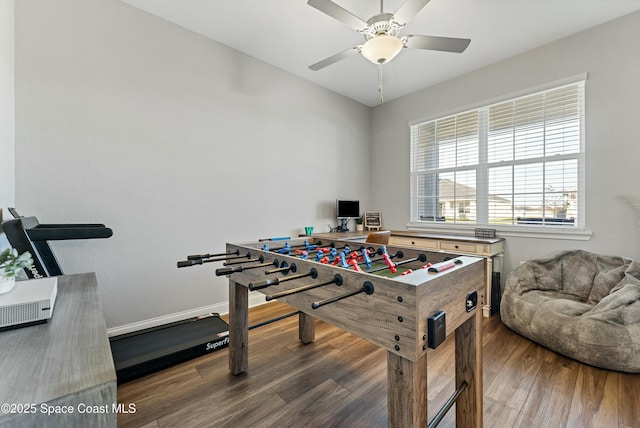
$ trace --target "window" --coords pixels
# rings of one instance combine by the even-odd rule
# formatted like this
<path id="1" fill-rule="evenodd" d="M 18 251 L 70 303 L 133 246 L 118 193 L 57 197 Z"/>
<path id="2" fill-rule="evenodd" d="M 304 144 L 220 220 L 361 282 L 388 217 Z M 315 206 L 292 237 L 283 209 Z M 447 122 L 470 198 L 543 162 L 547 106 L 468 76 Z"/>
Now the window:
<path id="1" fill-rule="evenodd" d="M 543 227 L 584 227 L 584 143 L 584 80 L 574 83 L 481 107 L 474 110 L 411 125 L 411 222 L 441 222 L 467 224 Z"/>

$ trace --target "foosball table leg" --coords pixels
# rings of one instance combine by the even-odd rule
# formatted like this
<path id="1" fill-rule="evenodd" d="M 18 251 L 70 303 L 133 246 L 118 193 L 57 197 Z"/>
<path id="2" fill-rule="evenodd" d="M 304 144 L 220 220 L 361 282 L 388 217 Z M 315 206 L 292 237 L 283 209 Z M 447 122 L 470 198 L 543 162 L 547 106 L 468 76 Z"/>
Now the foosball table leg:
<path id="1" fill-rule="evenodd" d="M 483 428 L 483 395 L 482 352 L 482 312 L 477 310 L 475 316 L 470 318 L 455 330 L 456 385 L 461 385 L 464 381 L 469 385 L 461 393 L 456 403 L 456 426 L 468 428 Z"/>
<path id="2" fill-rule="evenodd" d="M 233 375 L 237 375 L 248 371 L 248 288 L 229 280 L 229 368 Z"/>
<path id="3" fill-rule="evenodd" d="M 428 423 L 427 406 L 428 402 L 427 387 L 427 355 L 425 354 L 416 362 L 406 359 L 391 352 L 387 352 L 388 422 L 389 428 L 426 427 Z"/>
<path id="4" fill-rule="evenodd" d="M 312 343 L 315 339 L 315 326 L 314 317 L 300 311 L 299 316 L 299 338 L 302 343 L 307 344 Z"/>

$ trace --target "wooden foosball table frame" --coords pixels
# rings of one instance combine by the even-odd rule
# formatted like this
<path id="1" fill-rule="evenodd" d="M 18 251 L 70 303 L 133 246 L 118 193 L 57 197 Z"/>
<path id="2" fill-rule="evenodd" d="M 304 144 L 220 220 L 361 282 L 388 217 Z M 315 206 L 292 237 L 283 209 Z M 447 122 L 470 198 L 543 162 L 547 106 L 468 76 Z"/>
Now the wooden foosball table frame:
<path id="1" fill-rule="evenodd" d="M 297 288 L 303 285 L 330 281 L 339 274 L 341 286 L 334 282 L 302 292 L 281 297 L 277 299 L 299 310 L 299 339 L 305 344 L 313 341 L 315 336 L 314 318 L 323 320 L 387 350 L 388 427 L 430 427 L 436 425 L 452 404 L 456 403 L 456 423 L 458 427 L 482 428 L 482 307 L 484 300 L 486 261 L 482 258 L 390 246 L 386 247 L 389 254 L 404 254 L 394 259 L 395 263 L 425 255 L 429 263 L 438 263 L 452 257 L 460 262 L 454 267 L 435 274 L 419 267 L 425 263 L 414 262 L 412 274 L 391 278 L 280 254 L 272 250 L 283 243 L 268 242 L 275 248 L 263 249 L 264 242 L 251 242 L 239 244 L 227 244 L 227 252 L 246 256 L 249 261 L 242 265 L 245 269 L 229 275 L 229 369 L 235 375 L 248 371 L 248 295 L 250 288 L 270 277 L 287 278 L 282 273 L 265 276 L 265 268 L 249 268 L 257 263 L 295 264 L 297 275 L 310 275 L 258 290 L 267 295 Z M 456 390 L 445 407 L 430 423 L 427 412 L 427 379 L 429 339 L 428 318 L 442 311 L 446 316 L 446 337 L 455 336 L 455 368 Z M 361 244 L 352 241 L 324 240 L 324 245 L 349 246 L 359 252 Z M 330 300 L 346 293 L 350 296 L 313 309 L 311 304 Z M 304 239 L 289 240 L 291 247 L 304 246 Z M 318 244 L 312 237 L 307 243 Z M 472 294 L 477 301 L 469 301 Z M 376 250 L 381 245 L 372 245 Z"/>

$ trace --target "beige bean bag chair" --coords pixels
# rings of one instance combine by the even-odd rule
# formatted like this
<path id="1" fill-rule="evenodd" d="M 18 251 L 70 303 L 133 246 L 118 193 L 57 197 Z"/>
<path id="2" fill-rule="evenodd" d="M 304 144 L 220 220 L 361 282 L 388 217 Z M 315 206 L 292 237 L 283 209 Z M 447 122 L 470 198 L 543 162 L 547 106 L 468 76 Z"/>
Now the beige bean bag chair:
<path id="1" fill-rule="evenodd" d="M 563 252 L 549 259 L 532 260 L 522 264 L 511 272 L 507 279 L 502 298 L 500 311 L 503 323 L 516 332 L 556 352 L 585 363 L 602 368 L 640 374 L 640 262 L 624 258 L 600 255 L 578 250 Z"/>

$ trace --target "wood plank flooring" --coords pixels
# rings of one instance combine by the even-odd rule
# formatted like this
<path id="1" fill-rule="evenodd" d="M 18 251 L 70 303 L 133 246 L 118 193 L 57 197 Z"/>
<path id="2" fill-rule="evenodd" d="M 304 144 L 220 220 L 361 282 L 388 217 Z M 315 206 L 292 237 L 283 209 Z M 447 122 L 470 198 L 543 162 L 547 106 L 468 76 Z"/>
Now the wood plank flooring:
<path id="1" fill-rule="evenodd" d="M 118 386 L 118 402 L 136 404 L 136 413 L 118 415 L 118 427 L 227 427 L 231 428 L 254 427 L 321 427 L 370 428 L 387 426 L 386 352 L 371 344 L 324 322 L 316 321 L 316 341 L 304 346 L 297 338 L 298 320 L 296 316 L 249 331 L 249 372 L 236 377 L 229 373 L 227 348 Z M 640 375 L 608 371 L 581 364 L 539 346 L 507 329 L 496 315 L 483 321 L 484 427 L 565 427 L 640 428 Z M 443 345 L 429 353 L 428 399 L 430 419 L 454 391 L 453 341 L 451 336 Z M 250 309 L 249 325 L 294 311 L 284 304 L 274 302 Z M 451 409 L 439 427 L 455 427 L 455 409 Z"/>

